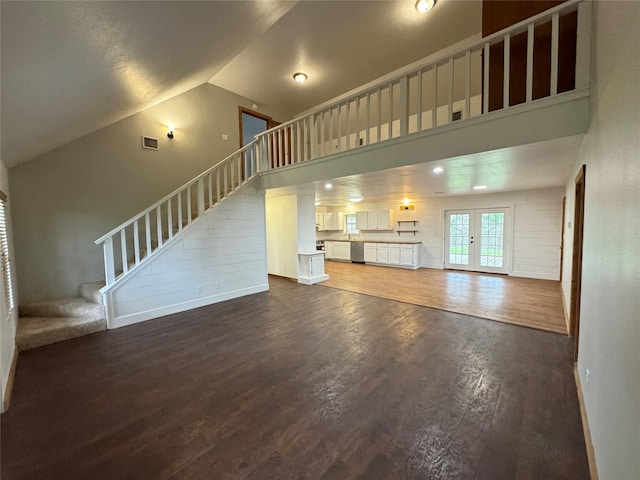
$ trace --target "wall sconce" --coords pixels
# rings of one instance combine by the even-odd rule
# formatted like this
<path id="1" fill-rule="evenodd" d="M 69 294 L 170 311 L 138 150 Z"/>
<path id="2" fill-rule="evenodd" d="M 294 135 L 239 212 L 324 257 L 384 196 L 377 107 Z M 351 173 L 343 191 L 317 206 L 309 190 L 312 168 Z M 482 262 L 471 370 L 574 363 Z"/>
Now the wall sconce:
<path id="1" fill-rule="evenodd" d="M 414 210 L 414 205 L 409 203 L 409 201 L 408 200 L 404 200 L 403 205 L 399 206 L 401 211 L 406 210 Z"/>
<path id="2" fill-rule="evenodd" d="M 174 137 L 174 126 L 170 124 L 169 126 L 168 124 L 168 129 L 167 136 L 168 138 L 173 139 Z"/>

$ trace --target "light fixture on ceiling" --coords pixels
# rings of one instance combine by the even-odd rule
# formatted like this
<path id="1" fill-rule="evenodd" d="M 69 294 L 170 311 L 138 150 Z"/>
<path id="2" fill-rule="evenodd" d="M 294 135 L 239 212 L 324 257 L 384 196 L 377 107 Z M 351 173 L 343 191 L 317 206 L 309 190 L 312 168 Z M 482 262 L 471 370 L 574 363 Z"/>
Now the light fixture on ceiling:
<path id="1" fill-rule="evenodd" d="M 416 10 L 421 13 L 425 13 L 432 9 L 435 5 L 436 4 L 436 0 L 418 0 L 415 5 Z"/>
<path id="2" fill-rule="evenodd" d="M 333 187 L 334 186 L 330 183 L 326 183 L 324 186 L 325 189 L 327 190 L 331 190 Z"/>
<path id="3" fill-rule="evenodd" d="M 475 190 L 483 190 L 487 189 L 487 186 L 485 185 L 477 185 L 472 188 Z"/>
<path id="4" fill-rule="evenodd" d="M 171 124 L 170 124 L 166 127 L 168 127 L 167 137 L 171 139 L 175 138 L 174 137 L 174 129 L 175 127 Z"/>
<path id="5" fill-rule="evenodd" d="M 308 78 L 307 74 L 302 72 L 297 72 L 293 74 L 293 77 L 296 82 L 301 84 L 305 82 Z"/>
<path id="6" fill-rule="evenodd" d="M 363 199 L 363 197 L 359 196 L 351 196 L 353 197 L 349 197 L 346 199 L 350 202 L 357 203 L 362 201 Z"/>
<path id="7" fill-rule="evenodd" d="M 440 166 L 437 166 L 431 171 L 435 174 L 440 174 L 444 172 L 444 168 Z"/>

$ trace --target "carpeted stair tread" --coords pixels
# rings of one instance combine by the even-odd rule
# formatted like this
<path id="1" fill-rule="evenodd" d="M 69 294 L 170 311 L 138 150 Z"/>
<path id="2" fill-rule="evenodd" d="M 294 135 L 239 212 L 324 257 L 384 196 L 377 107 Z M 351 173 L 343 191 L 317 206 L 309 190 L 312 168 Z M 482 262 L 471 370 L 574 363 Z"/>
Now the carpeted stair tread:
<path id="1" fill-rule="evenodd" d="M 104 281 L 85 283 L 81 285 L 80 292 L 81 296 L 91 301 L 99 304 L 103 304 L 102 293 L 100 293 L 100 289 L 106 285 Z"/>
<path id="2" fill-rule="evenodd" d="M 19 312 L 19 317 L 85 317 L 93 319 L 105 317 L 104 307 L 100 304 L 79 296 L 77 297 L 70 297 L 29 303 L 20 305 Z"/>
<path id="3" fill-rule="evenodd" d="M 106 320 L 103 318 L 57 317 L 19 317 L 16 339 L 16 344 L 19 350 L 25 350 L 70 339 L 106 330 Z"/>

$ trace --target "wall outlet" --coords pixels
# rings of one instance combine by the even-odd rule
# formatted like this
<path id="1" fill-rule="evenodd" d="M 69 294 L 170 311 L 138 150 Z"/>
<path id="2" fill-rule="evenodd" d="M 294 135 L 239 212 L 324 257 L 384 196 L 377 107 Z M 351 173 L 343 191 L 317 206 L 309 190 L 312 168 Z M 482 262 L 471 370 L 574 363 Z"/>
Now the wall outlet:
<path id="1" fill-rule="evenodd" d="M 216 290 L 219 290 L 221 287 L 221 282 L 216 282 L 215 285 Z"/>
<path id="2" fill-rule="evenodd" d="M 229 138 L 228 134 L 222 134 L 222 140 L 227 141 Z"/>
<path id="3" fill-rule="evenodd" d="M 587 368 L 585 371 L 585 382 L 586 386 L 588 386 L 590 381 L 590 370 Z"/>
<path id="4" fill-rule="evenodd" d="M 196 285 L 196 292 L 197 294 L 201 294 L 203 292 L 203 288 L 202 285 L 198 285 L 197 287 Z"/>

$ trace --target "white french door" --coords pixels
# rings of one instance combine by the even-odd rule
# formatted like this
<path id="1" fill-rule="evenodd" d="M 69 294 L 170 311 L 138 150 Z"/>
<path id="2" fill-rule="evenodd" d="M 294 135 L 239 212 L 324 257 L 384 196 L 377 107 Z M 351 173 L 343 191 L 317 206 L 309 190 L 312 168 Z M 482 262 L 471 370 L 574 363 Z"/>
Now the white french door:
<path id="1" fill-rule="evenodd" d="M 492 273 L 508 273 L 507 262 L 508 245 L 510 245 L 509 228 L 509 208 L 496 208 L 492 209 L 452 210 L 445 212 L 446 235 L 445 240 L 445 268 L 467 270 Z"/>

